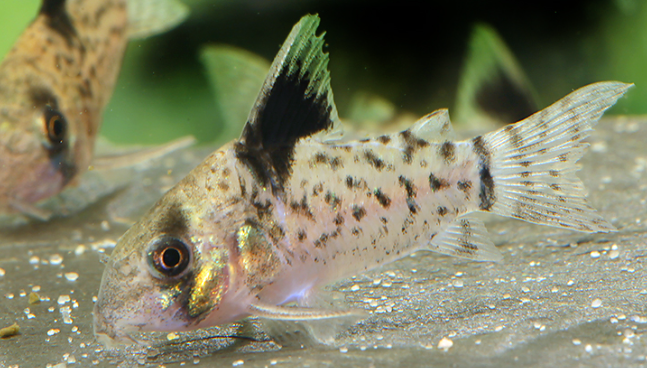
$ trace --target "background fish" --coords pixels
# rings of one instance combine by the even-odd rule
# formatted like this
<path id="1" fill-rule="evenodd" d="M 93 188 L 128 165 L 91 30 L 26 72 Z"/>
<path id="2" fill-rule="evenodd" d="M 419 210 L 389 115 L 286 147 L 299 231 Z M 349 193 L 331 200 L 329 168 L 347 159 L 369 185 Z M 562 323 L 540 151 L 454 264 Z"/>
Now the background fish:
<path id="1" fill-rule="evenodd" d="M 92 157 L 95 139 L 101 123 L 103 111 L 112 93 L 129 37 L 141 37 L 164 31 L 178 24 L 187 14 L 185 7 L 173 0 L 44 0 L 37 17 L 21 36 L 0 66 L 0 181 L 0 212 L 17 211 L 40 217 L 49 215 L 34 206 L 35 203 L 58 193 L 88 168 Z"/>
<path id="2" fill-rule="evenodd" d="M 488 237 L 484 224 L 473 216 L 475 212 L 488 212 L 541 224 L 588 232 L 615 230 L 586 203 L 583 185 L 574 173 L 587 145 L 582 142 L 598 118 L 632 85 L 616 82 L 606 82 L 589 85 L 522 121 L 471 140 L 455 142 L 447 110 L 439 110 L 422 118 L 406 131 L 358 141 L 342 141 L 327 68 L 328 55 L 322 52 L 323 37 L 314 35 L 319 22 L 318 16 L 306 16 L 295 26 L 274 61 L 240 138 L 218 149 L 168 193 L 120 239 L 105 270 L 95 308 L 95 335 L 105 343 L 127 342 L 134 331 L 182 331 L 232 322 L 251 315 L 278 320 L 317 320 L 348 315 L 348 311 L 311 308 L 317 289 L 329 282 L 385 264 L 422 249 L 478 260 L 501 260 L 501 256 Z M 295 301 L 300 307 L 284 306 Z"/>

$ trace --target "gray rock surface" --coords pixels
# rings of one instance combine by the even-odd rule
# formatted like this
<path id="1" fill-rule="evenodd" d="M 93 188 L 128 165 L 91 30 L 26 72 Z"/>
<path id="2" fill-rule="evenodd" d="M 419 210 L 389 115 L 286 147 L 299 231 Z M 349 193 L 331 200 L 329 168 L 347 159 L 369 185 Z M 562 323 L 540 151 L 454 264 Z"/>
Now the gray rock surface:
<path id="1" fill-rule="evenodd" d="M 306 366 L 476 366 L 495 367 L 518 366 L 645 366 L 647 319 L 647 286 L 644 263 L 647 252 L 647 145 L 647 119 L 640 117 L 621 117 L 602 120 L 589 140 L 593 146 L 581 161 L 583 168 L 579 173 L 590 193 L 589 202 L 619 230 L 609 234 L 585 234 L 493 217 L 485 218 L 489 231 L 505 258 L 501 264 L 470 262 L 423 251 L 384 267 L 337 283 L 330 288 L 345 297 L 347 305 L 369 311 L 368 318 L 342 331 L 331 346 L 311 345 L 301 331 L 281 339 L 284 348 L 265 333 L 260 321 L 254 320 L 190 333 L 142 335 L 151 346 L 107 350 L 93 340 L 91 311 L 103 269 L 100 260 L 110 253 L 114 242 L 143 211 L 205 156 L 209 150 L 197 149 L 179 152 L 146 165 L 119 172 L 123 180 L 109 184 L 105 176 L 88 177 L 85 186 L 89 201 L 100 199 L 79 213 L 43 224 L 36 223 L 0 230 L 0 328 L 19 323 L 20 335 L 0 339 L 0 367 L 91 366 L 136 366 L 140 365 L 191 366 L 297 367 Z M 28 304 L 31 291 L 40 295 L 40 304 Z M 248 337 L 226 338 L 233 335 Z"/>

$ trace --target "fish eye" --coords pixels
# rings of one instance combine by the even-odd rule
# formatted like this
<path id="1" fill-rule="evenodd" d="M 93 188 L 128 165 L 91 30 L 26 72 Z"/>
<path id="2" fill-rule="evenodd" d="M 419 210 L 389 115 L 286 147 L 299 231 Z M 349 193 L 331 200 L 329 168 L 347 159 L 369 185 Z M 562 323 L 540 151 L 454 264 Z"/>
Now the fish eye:
<path id="1" fill-rule="evenodd" d="M 67 133 L 67 122 L 61 113 L 51 108 L 47 108 L 45 112 L 44 119 L 45 129 L 47 133 L 47 138 L 49 142 L 53 148 L 57 148 L 65 144 Z"/>
<path id="2" fill-rule="evenodd" d="M 159 275 L 165 277 L 175 277 L 184 273 L 188 268 L 191 258 L 191 253 L 188 246 L 182 241 L 176 238 L 169 236 L 162 236 L 153 242 L 148 253 L 149 262 Z"/>

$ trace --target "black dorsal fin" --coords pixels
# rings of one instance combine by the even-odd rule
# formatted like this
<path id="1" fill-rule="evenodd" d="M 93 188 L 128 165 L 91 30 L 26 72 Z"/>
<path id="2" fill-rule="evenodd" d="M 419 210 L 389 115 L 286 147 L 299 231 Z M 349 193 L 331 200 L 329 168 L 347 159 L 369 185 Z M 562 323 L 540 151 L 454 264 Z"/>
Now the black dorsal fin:
<path id="1" fill-rule="evenodd" d="M 275 190 L 281 191 L 282 185 L 290 175 L 294 147 L 299 139 L 321 133 L 331 133 L 339 130 L 340 125 L 330 86 L 330 76 L 327 68 L 329 57 L 322 49 L 324 43 L 323 34 L 317 37 L 315 33 L 320 21 L 318 15 L 306 15 L 295 25 L 272 64 L 271 68 L 249 116 L 241 137 L 236 146 L 237 156 L 246 163 L 264 185 L 270 184 Z"/>

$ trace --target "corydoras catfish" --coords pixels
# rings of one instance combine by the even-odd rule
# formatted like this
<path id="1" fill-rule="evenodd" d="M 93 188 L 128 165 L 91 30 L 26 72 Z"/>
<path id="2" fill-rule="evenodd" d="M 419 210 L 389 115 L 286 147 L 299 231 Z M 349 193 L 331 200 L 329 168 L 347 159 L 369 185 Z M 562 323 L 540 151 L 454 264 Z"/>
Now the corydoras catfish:
<path id="1" fill-rule="evenodd" d="M 313 294 L 325 284 L 393 261 L 424 249 L 481 261 L 496 261 L 503 258 L 489 238 L 483 223 L 473 215 L 477 212 L 487 212 L 531 222 L 585 232 L 609 232 L 615 229 L 586 204 L 584 186 L 574 173 L 587 145 L 584 141 L 596 120 L 632 85 L 616 82 L 596 83 L 577 90 L 551 106 L 515 124 L 469 140 L 454 142 L 447 110 L 439 110 L 421 118 L 410 129 L 369 139 L 348 142 L 339 139 L 340 125 L 331 90 L 327 53 L 322 52 L 323 36 L 314 36 L 320 19 L 307 15 L 295 26 L 274 61 L 240 138 L 220 148 L 160 199 L 148 213 L 121 237 L 106 267 L 94 311 L 95 334 L 106 343 L 134 341 L 131 333 L 145 331 L 183 331 L 227 323 L 251 316 L 283 320 L 325 319 L 344 315 L 344 311 L 312 308 Z"/>
<path id="2" fill-rule="evenodd" d="M 0 66 L 0 212 L 20 212 L 40 217 L 44 215 L 34 204 L 59 192 L 88 168 L 91 160 L 96 136 L 101 124 L 103 111 L 113 91 L 128 40 L 133 37 L 142 37 L 161 32 L 174 26 L 187 15 L 185 7 L 174 0 L 43 0 L 39 13 L 35 19 L 21 35 Z"/>

